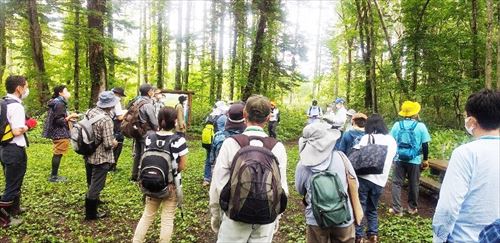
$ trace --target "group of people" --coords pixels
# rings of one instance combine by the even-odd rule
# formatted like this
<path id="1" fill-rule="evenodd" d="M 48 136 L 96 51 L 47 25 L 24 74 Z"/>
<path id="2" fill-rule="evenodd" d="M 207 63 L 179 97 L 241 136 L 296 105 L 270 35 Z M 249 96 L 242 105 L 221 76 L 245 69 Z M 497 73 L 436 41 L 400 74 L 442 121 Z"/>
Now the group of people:
<path id="1" fill-rule="evenodd" d="M 421 171 L 428 168 L 430 134 L 426 126 L 419 118 L 420 103 L 405 100 L 399 113 L 401 119 L 388 128 L 382 116 L 378 114 L 367 115 L 344 108 L 345 100 L 339 98 L 334 101 L 336 112 L 328 108 L 325 115 L 315 100 L 307 112 L 308 121 L 299 140 L 299 161 L 295 170 L 295 189 L 303 198 L 307 228 L 306 242 L 379 242 L 378 225 L 378 204 L 392 168 L 392 203 L 388 212 L 399 217 L 405 213 L 418 214 L 419 183 Z M 217 242 L 271 242 L 278 229 L 281 216 L 286 209 L 289 192 L 287 180 L 287 153 L 284 145 L 276 139 L 276 127 L 281 118 L 275 103 L 261 95 L 253 95 L 244 102 L 234 102 L 229 105 L 218 101 L 204 123 L 212 125 L 205 161 L 204 185 L 209 186 L 209 205 L 211 229 L 217 234 Z M 138 114 L 136 127 L 143 135 L 134 138 L 134 157 L 131 179 L 141 185 L 141 165 L 144 153 L 155 147 L 157 153 L 166 153 L 175 163 L 175 179 L 180 181 L 180 173 L 186 168 L 188 149 L 185 137 L 186 125 L 184 118 L 185 96 L 179 96 L 179 103 L 174 107 L 158 104 L 159 94 L 152 85 L 144 84 L 139 87 L 140 95 L 132 100 L 125 111 L 121 108 L 120 99 L 126 97 L 123 89 L 119 87 L 100 93 L 96 106 L 82 115 L 68 112 L 68 102 L 71 96 L 65 85 L 55 86 L 52 98 L 48 103 L 48 113 L 42 134 L 53 141 L 52 169 L 49 178 L 50 182 L 63 182 L 67 179 L 58 174 L 62 156 L 68 151 L 71 136 L 70 127 L 84 116 L 93 121 L 92 128 L 97 147 L 91 155 L 84 156 L 88 189 L 85 201 L 85 220 L 95 220 L 106 215 L 97 211 L 108 171 L 115 169 L 124 139 L 129 134 L 123 128 L 134 112 Z M 476 139 L 455 149 L 443 181 L 432 225 L 435 242 L 493 242 L 497 239 L 500 214 L 500 166 L 500 93 L 488 89 L 470 95 L 465 106 L 465 129 Z M 37 125 L 36 120 L 26 117 L 22 101 L 29 94 L 28 81 L 23 76 L 9 76 L 5 83 L 7 94 L 2 101 L 1 120 L 5 110 L 6 128 L 0 143 L 0 158 L 5 178 L 5 189 L 0 201 L 0 218 L 12 226 L 19 223 L 18 216 L 24 211 L 20 204 L 22 182 L 26 171 L 28 141 L 26 133 Z M 149 227 L 161 207 L 160 242 L 170 242 L 172 235 L 176 208 L 183 199 L 178 192 L 181 184 L 173 184 L 170 176 L 162 198 L 145 194 L 145 209 L 134 233 L 133 242 L 143 242 Z M 401 201 L 401 189 L 408 178 L 408 209 L 403 209 Z M 169 149 L 160 150 L 166 144 Z"/>

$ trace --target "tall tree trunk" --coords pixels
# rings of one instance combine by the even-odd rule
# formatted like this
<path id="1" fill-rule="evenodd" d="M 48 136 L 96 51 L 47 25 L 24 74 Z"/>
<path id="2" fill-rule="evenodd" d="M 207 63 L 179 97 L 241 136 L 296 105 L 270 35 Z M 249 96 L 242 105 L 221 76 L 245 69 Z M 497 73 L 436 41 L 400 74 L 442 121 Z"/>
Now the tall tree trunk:
<path id="1" fill-rule="evenodd" d="M 238 34 L 238 24 L 240 20 L 241 16 L 241 4 L 244 3 L 242 0 L 234 0 L 233 3 L 233 39 L 231 56 L 231 60 L 230 75 L 229 79 L 230 85 L 229 96 L 229 100 L 233 100 L 234 98 L 235 74 L 237 59 Z"/>
<path id="2" fill-rule="evenodd" d="M 367 15 L 366 5 L 364 0 L 357 0 L 355 1 L 357 12 L 359 36 L 360 38 L 360 43 L 363 60 L 364 67 L 365 71 L 365 94 L 364 103 L 366 109 L 370 109 L 372 106 L 371 91 L 370 68 L 370 43 L 369 39 Z"/>
<path id="3" fill-rule="evenodd" d="M 72 0 L 74 12 L 75 14 L 75 23 L 74 23 L 76 31 L 75 30 L 74 43 L 74 72 L 73 76 L 74 80 L 74 102 L 75 110 L 79 112 L 80 104 L 80 62 L 79 58 L 80 46 L 80 41 L 79 43 L 80 35 L 80 12 L 81 4 L 80 0 Z"/>
<path id="4" fill-rule="evenodd" d="M 486 48 L 485 69 L 485 87 L 489 89 L 493 88 L 492 87 L 492 54 L 493 50 L 492 44 L 493 40 L 493 0 L 487 0 L 487 29 Z"/>
<path id="5" fill-rule="evenodd" d="M 157 87 L 161 89 L 162 88 L 164 87 L 163 60 L 163 26 L 164 6 L 164 2 L 165 1 L 162 0 L 158 1 L 158 8 L 157 29 Z"/>
<path id="6" fill-rule="evenodd" d="M 148 4 L 144 3 L 142 14 L 142 54 L 143 82 L 145 83 L 149 83 L 148 76 L 148 55 L 147 42 L 148 44 L 147 31 L 148 27 L 147 22 L 147 5 Z"/>
<path id="7" fill-rule="evenodd" d="M 183 86 L 184 90 L 188 90 L 189 77 L 190 57 L 190 35 L 191 37 L 190 30 L 191 12 L 192 6 L 192 2 L 188 1 L 187 6 L 185 33 L 185 61 L 184 65 L 185 65 L 184 71 Z"/>
<path id="8" fill-rule="evenodd" d="M 370 47 L 370 86 L 372 110 L 373 114 L 378 112 L 377 98 L 376 87 L 376 42 L 375 40 L 376 36 L 373 18 L 373 13 L 370 0 L 368 0 L 367 3 L 367 11 L 369 27 L 369 35 L 370 39 L 369 43 Z"/>
<path id="9" fill-rule="evenodd" d="M 216 83 L 216 58 L 215 60 L 216 44 L 215 38 L 217 27 L 217 0 L 212 0 L 211 5 L 211 14 L 210 41 L 210 46 L 211 50 L 210 55 L 210 90 L 209 97 L 210 103 L 213 103 L 215 99 Z"/>
<path id="10" fill-rule="evenodd" d="M 106 68 L 104 54 L 104 45 L 103 41 L 104 35 L 104 28 L 103 17 L 106 11 L 106 0 L 87 0 L 88 18 L 88 27 L 93 35 L 90 37 L 89 46 L 89 63 L 91 86 L 91 93 L 89 106 L 91 106 L 97 102 L 99 93 L 105 89 L 104 85 L 106 82 Z"/>
<path id="11" fill-rule="evenodd" d="M 6 13 L 6 4 L 3 0 L 0 4 L 0 83 L 4 82 L 3 81 L 3 76 L 5 71 L 6 65 Z"/>
<path id="12" fill-rule="evenodd" d="M 373 0 L 377 11 L 378 13 L 379 19 L 384 32 L 384 34 L 387 44 L 390 55 L 391 60 L 393 69 L 394 72 L 398 81 L 400 88 L 403 92 L 403 93 L 406 97 L 408 94 L 408 90 L 406 86 L 402 77 L 400 64 L 398 59 L 394 54 L 388 31 L 386 27 L 382 12 L 378 4 L 377 0 Z"/>
<path id="13" fill-rule="evenodd" d="M 224 34 L 224 28 L 225 6 L 225 1 L 221 1 L 220 4 L 220 10 L 219 15 L 220 17 L 219 22 L 220 20 L 219 31 L 219 39 L 218 58 L 217 79 L 217 83 L 216 96 L 217 100 L 220 100 L 222 95 L 223 73 L 223 66 L 224 44 L 224 40 L 223 42 Z"/>
<path id="14" fill-rule="evenodd" d="M 346 37 L 347 49 L 347 64 L 346 85 L 346 101 L 349 105 L 350 101 L 351 89 L 352 69 L 352 55 L 354 38 L 352 37 L 348 37 L 347 39 Z M 346 16 L 345 10 L 344 7 L 344 1 L 341 1 L 341 6 L 342 16 Z M 350 30 L 347 24 L 344 24 L 345 31 L 346 33 Z"/>
<path id="15" fill-rule="evenodd" d="M 182 19 L 183 3 L 182 1 L 177 4 L 179 4 L 178 9 L 178 29 L 176 41 L 176 62 L 175 83 L 175 90 L 181 90 L 182 88 L 182 84 L 181 80 L 182 76 L 181 72 L 182 72 L 181 68 L 182 48 Z"/>
<path id="16" fill-rule="evenodd" d="M 260 13 L 260 17 L 258 22 L 258 26 L 255 39 L 250 68 L 248 75 L 247 82 L 246 86 L 245 86 L 242 99 L 247 100 L 255 89 L 256 84 L 260 81 L 261 65 L 262 60 L 263 56 L 263 44 L 265 36 L 265 31 L 271 8 L 274 4 L 276 0 L 261 0 L 258 8 Z"/>
<path id="17" fill-rule="evenodd" d="M 110 89 L 110 87 L 113 87 L 115 82 L 115 54 L 113 36 L 114 35 L 113 31 L 113 18 L 112 13 L 113 15 L 112 6 L 112 1 L 108 2 L 107 17 L 107 21 L 108 37 L 111 41 L 111 44 L 109 45 L 108 64 L 109 64 L 108 77 L 106 85 L 106 89 Z"/>
<path id="18" fill-rule="evenodd" d="M 472 68 L 471 77 L 476 80 L 479 79 L 480 75 L 479 59 L 478 50 L 478 29 L 477 25 L 478 7 L 478 1 L 476 0 L 471 0 L 472 10 L 471 28 L 472 36 Z"/>
<path id="19" fill-rule="evenodd" d="M 41 36 L 42 37 L 41 29 L 39 24 L 37 8 L 36 4 L 36 0 L 29 0 L 27 4 L 27 12 L 29 23 L 29 29 L 30 41 L 32 50 L 33 60 L 35 65 L 37 82 L 36 86 L 38 91 L 38 100 L 41 106 L 45 104 L 49 97 L 48 78 L 46 75 Z"/>
<path id="20" fill-rule="evenodd" d="M 237 79 L 239 86 L 238 99 L 242 99 L 243 91 L 246 84 L 247 55 L 247 36 L 246 32 L 247 28 L 247 10 L 248 4 L 247 6 L 246 0 L 240 0 L 242 1 L 241 5 L 240 14 L 238 22 L 238 43 L 237 52 L 238 66 Z"/>
<path id="21" fill-rule="evenodd" d="M 498 15 L 497 24 L 497 56 L 496 71 L 497 91 L 500 91 L 500 2 L 498 2 L 497 5 L 497 17 Z"/>
<path id="22" fill-rule="evenodd" d="M 416 26 L 413 38 L 413 57 L 414 61 L 413 65 L 412 76 L 413 81 L 412 86 L 412 91 L 415 92 L 417 88 L 418 78 L 418 68 L 420 64 L 419 63 L 419 54 L 418 52 L 420 47 L 419 46 L 420 42 L 424 37 L 422 36 L 423 30 L 422 32 L 421 27 L 423 22 L 423 18 L 427 7 L 430 1 L 431 0 L 427 0 L 418 16 L 417 26 Z"/>

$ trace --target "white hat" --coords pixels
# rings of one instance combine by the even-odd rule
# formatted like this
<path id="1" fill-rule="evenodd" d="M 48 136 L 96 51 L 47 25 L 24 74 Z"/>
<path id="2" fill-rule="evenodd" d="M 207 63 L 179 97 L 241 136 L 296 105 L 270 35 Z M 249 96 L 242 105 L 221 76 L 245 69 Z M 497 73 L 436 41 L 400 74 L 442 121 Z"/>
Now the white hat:
<path id="1" fill-rule="evenodd" d="M 332 129 L 331 126 L 325 123 L 313 123 L 306 126 L 303 130 L 303 134 L 299 141 L 299 153 L 300 161 L 303 165 L 308 166 L 314 166 L 319 164 L 324 161 L 329 157 L 333 150 L 337 140 L 341 136 L 340 131 L 336 129 Z"/>

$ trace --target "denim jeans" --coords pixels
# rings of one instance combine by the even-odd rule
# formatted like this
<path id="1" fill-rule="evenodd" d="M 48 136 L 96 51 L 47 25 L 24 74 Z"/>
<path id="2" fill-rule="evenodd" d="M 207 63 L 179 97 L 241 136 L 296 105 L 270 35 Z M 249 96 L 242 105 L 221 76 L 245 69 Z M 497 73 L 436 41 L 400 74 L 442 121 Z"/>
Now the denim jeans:
<path id="1" fill-rule="evenodd" d="M 212 165 L 211 165 L 209 157 L 210 153 L 210 148 L 205 148 L 206 152 L 205 166 L 204 169 L 204 181 L 210 182 L 211 181 L 212 173 Z"/>
<path id="2" fill-rule="evenodd" d="M 366 225 L 366 233 L 368 236 L 373 235 L 378 235 L 378 215 L 377 210 L 379 199 L 383 191 L 383 187 L 375 184 L 368 180 L 358 177 L 359 185 L 359 190 L 358 188 L 360 202 L 364 211 L 365 218 L 360 226 L 356 226 L 356 237 L 359 238 L 364 236 L 364 230 Z"/>
<path id="3" fill-rule="evenodd" d="M 10 143 L 0 148 L 0 159 L 3 169 L 3 174 L 5 178 L 5 189 L 0 201 L 6 202 L 13 201 L 15 198 L 20 196 L 22 186 L 27 167 L 27 156 L 25 148 L 17 146 L 16 144 Z"/>

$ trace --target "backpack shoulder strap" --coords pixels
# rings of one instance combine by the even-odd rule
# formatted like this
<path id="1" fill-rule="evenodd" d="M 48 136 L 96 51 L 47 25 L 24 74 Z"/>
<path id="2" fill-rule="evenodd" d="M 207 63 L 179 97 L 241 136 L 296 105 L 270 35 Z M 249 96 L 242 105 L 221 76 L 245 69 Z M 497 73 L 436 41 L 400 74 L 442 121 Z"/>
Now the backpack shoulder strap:
<path id="1" fill-rule="evenodd" d="M 415 121 L 410 128 L 411 132 L 412 131 L 415 129 L 419 122 L 417 121 Z"/>
<path id="2" fill-rule="evenodd" d="M 249 145 L 250 140 L 248 136 L 243 134 L 239 134 L 231 137 L 232 138 L 238 143 L 241 148 L 245 147 Z"/>
<path id="3" fill-rule="evenodd" d="M 345 170 L 346 177 L 351 176 L 352 176 L 348 169 L 348 161 L 347 163 L 348 159 L 347 156 L 341 151 L 334 151 L 337 152 L 339 154 L 343 162 Z"/>
<path id="4" fill-rule="evenodd" d="M 271 137 L 264 137 L 266 138 L 262 138 L 261 141 L 263 142 L 263 146 L 271 151 L 272 151 L 272 150 L 278 142 L 277 140 Z"/>
<path id="5" fill-rule="evenodd" d="M 90 124 L 94 124 L 95 123 L 101 119 L 103 119 L 105 116 L 105 114 L 101 114 L 103 113 L 99 114 L 94 117 L 90 119 L 89 120 Z"/>

